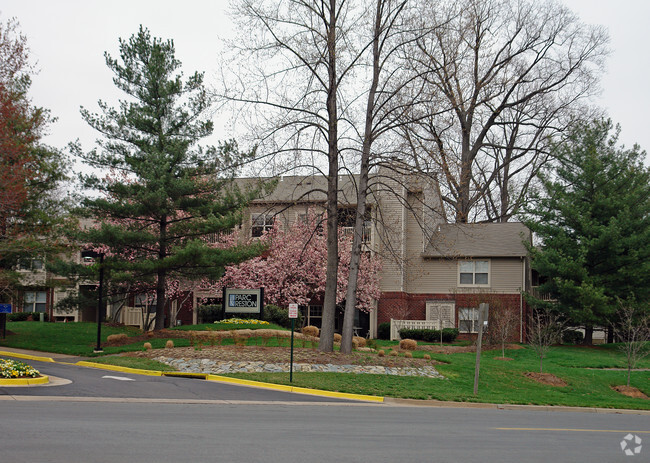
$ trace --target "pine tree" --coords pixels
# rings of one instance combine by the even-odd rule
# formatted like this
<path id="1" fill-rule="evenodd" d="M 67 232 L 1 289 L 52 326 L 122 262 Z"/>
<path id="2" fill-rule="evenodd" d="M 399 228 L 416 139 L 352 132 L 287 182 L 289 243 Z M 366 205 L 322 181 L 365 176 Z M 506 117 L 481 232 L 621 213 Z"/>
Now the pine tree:
<path id="1" fill-rule="evenodd" d="M 585 343 L 590 343 L 594 325 L 608 325 L 608 319 L 617 311 L 618 301 L 649 300 L 650 287 L 647 283 L 650 277 L 650 170 L 642 164 L 645 154 L 637 145 L 630 149 L 617 146 L 619 128 L 614 131 L 610 121 L 595 121 L 589 124 L 578 124 L 573 127 L 567 141 L 553 148 L 560 162 L 558 169 L 542 176 L 543 192 L 534 199 L 528 209 L 531 219 L 526 223 L 541 241 L 541 247 L 530 248 L 533 268 L 543 277 L 539 292 L 549 294 L 555 301 L 552 306 L 558 310 L 573 324 L 586 326 Z"/>
<path id="2" fill-rule="evenodd" d="M 93 114 L 82 108 L 82 117 L 104 136 L 99 149 L 83 155 L 78 145 L 77 153 L 92 167 L 109 170 L 110 174 L 101 178 L 95 174 L 82 176 L 84 187 L 99 191 L 101 196 L 83 200 L 84 213 L 98 222 L 99 226 L 86 229 L 76 238 L 95 247 L 107 249 L 105 263 L 114 282 L 127 281 L 149 284 L 156 294 L 155 330 L 164 328 L 166 284 L 172 279 L 219 278 L 226 264 L 236 263 L 257 254 L 257 247 L 238 247 L 227 249 L 211 246 L 206 238 L 231 229 L 240 223 L 242 210 L 255 192 L 241 192 L 233 184 L 235 168 L 247 155 L 240 153 L 235 142 L 224 143 L 217 147 L 204 148 L 196 146 L 198 141 L 212 133 L 213 124 L 203 117 L 211 102 L 203 85 L 203 75 L 197 72 L 183 81 L 173 42 L 152 37 L 147 29 L 140 27 L 139 32 L 127 40 L 120 39 L 120 59 L 105 54 L 107 65 L 114 74 L 114 84 L 129 96 L 116 109 L 99 100 L 100 114 Z"/>

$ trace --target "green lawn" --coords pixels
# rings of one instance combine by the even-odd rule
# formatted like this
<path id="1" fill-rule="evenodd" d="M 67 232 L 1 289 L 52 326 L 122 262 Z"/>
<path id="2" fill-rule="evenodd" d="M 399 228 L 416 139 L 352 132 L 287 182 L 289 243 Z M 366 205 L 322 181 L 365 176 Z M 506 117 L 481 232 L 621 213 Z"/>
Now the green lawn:
<path id="1" fill-rule="evenodd" d="M 599 347 L 561 346 L 551 348 L 544 362 L 544 372 L 552 373 L 567 382 L 567 387 L 555 387 L 543 385 L 525 377 L 523 373 L 539 371 L 539 360 L 530 348 L 507 350 L 505 355 L 513 360 L 506 361 L 497 359 L 502 355 L 500 349 L 483 352 L 482 356 L 479 395 L 473 396 L 473 386 L 475 353 L 431 354 L 432 359 L 443 363 L 435 366 L 447 379 L 325 373 L 294 373 L 292 385 L 344 392 L 403 398 L 432 399 L 457 401 L 617 408 L 650 409 L 650 400 L 628 398 L 612 390 L 610 386 L 625 385 L 627 372 L 607 369 L 612 368 L 625 368 L 624 355 L 613 345 Z M 8 322 L 7 329 L 15 334 L 0 342 L 0 350 L 5 346 L 94 357 L 92 351 L 96 341 L 96 323 L 66 323 Z M 158 363 L 143 359 L 109 356 L 97 359 L 102 362 L 136 368 L 160 370 L 167 369 Z M 260 374 L 232 374 L 236 377 L 289 385 L 288 373 Z M 631 385 L 650 396 L 650 371 L 634 371 Z M 142 333 L 135 328 L 103 326 L 102 331 L 103 342 L 109 334 L 124 333 L 131 337 Z M 289 339 L 252 337 L 247 341 L 248 345 L 288 345 Z M 142 350 L 142 340 L 125 346 L 104 348 L 106 354 Z M 155 349 L 164 347 L 166 339 L 152 337 L 149 341 Z M 188 338 L 173 338 L 176 347 L 191 345 Z M 378 346 L 388 352 L 397 342 L 379 341 Z M 638 368 L 650 370 L 650 357 L 639 363 Z M 412 354 L 421 359 L 426 352 L 419 349 Z M 233 339 L 222 339 L 222 345 L 233 344 Z M 368 364 L 373 363 L 374 354 L 368 353 Z M 302 349 L 302 341 L 296 341 L 295 348 Z M 212 342 L 202 340 L 204 347 Z M 195 339 L 195 349 L 201 348 Z M 308 341 L 304 347 L 314 347 Z M 192 328 L 206 329 L 201 325 Z"/>
<path id="2" fill-rule="evenodd" d="M 143 341 L 116 347 L 108 347 L 104 345 L 109 335 L 123 333 L 130 337 L 142 334 L 141 330 L 133 327 L 120 327 L 103 325 L 101 331 L 101 342 L 104 354 L 97 354 L 93 352 L 97 342 L 97 324 L 84 322 L 72 323 L 45 323 L 23 321 L 25 322 L 7 322 L 7 331 L 15 334 L 9 334 L 5 340 L 0 340 L 0 350 L 2 346 L 28 349 L 38 351 L 91 357 L 143 350 Z M 285 330 L 277 325 L 260 325 L 206 324 L 204 325 L 191 325 L 175 328 L 171 331 L 206 331 L 210 329 L 214 331 L 245 329 L 259 329 L 264 328 Z M 266 343 L 270 346 L 277 346 L 279 341 L 282 345 L 288 345 L 288 339 L 279 340 L 274 339 L 264 340 L 259 337 L 255 337 L 248 340 L 248 345 L 262 345 Z M 146 341 L 151 343 L 153 348 L 163 348 L 167 342 L 167 338 L 151 338 Z M 190 339 L 170 337 L 176 347 L 186 347 L 190 345 Z M 197 340 L 196 344 L 208 345 L 217 341 Z M 233 339 L 224 339 L 221 344 L 226 345 L 233 344 Z"/>
<path id="3" fill-rule="evenodd" d="M 481 370 L 478 396 L 473 395 L 475 353 L 437 354 L 431 357 L 446 363 L 435 367 L 448 379 L 437 379 L 375 375 L 354 375 L 330 373 L 294 373 L 292 385 L 343 392 L 416 399 L 433 399 L 449 401 L 549 405 L 615 408 L 650 409 L 650 400 L 629 398 L 612 390 L 610 386 L 626 384 L 626 371 L 590 369 L 597 365 L 601 368 L 615 368 L 624 366 L 623 356 L 615 349 L 597 349 L 564 346 L 552 348 L 544 362 L 544 371 L 556 375 L 568 383 L 567 387 L 555 387 L 543 385 L 525 377 L 523 373 L 539 371 L 539 362 L 531 348 L 506 350 L 506 356 L 514 360 L 506 361 L 497 359 L 501 354 L 500 350 L 484 352 L 481 358 Z M 289 385 L 287 373 L 260 374 L 233 374 L 228 376 Z M 632 373 L 631 384 L 650 396 L 650 371 L 637 371 Z M 647 358 L 639 367 L 650 368 L 650 362 Z"/>
<path id="4" fill-rule="evenodd" d="M 44 323 L 29 321 L 22 322 L 7 322 L 7 331 L 15 334 L 8 335 L 5 340 L 0 340 L 0 348 L 4 346 L 73 355 L 92 356 L 97 340 L 97 323 Z M 121 333 L 125 333 L 129 336 L 135 336 L 142 333 L 138 329 L 127 327 L 114 327 L 103 325 L 101 332 L 102 344 L 108 335 Z"/>

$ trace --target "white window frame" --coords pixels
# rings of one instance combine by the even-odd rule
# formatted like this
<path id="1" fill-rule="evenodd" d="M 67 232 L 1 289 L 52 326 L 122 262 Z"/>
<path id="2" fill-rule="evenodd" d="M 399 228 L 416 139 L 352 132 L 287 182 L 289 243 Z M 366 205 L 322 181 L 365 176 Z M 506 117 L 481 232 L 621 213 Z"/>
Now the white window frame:
<path id="1" fill-rule="evenodd" d="M 458 287 L 490 287 L 491 283 L 491 259 L 477 259 L 475 260 L 466 260 L 458 261 L 457 270 L 457 283 Z M 477 274 L 482 275 L 487 273 L 487 281 L 484 283 L 476 283 L 476 279 Z M 472 283 L 462 282 L 461 274 L 465 275 L 470 274 L 472 275 Z M 477 272 L 477 264 L 481 264 L 485 263 L 487 267 L 487 272 Z M 472 267 L 470 271 L 461 271 L 464 270 L 470 270 L 467 268 L 470 263 Z"/>
<path id="2" fill-rule="evenodd" d="M 23 297 L 23 312 L 34 313 L 47 313 L 47 291 L 25 291 Z M 43 310 L 36 310 L 40 305 Z"/>
<path id="3" fill-rule="evenodd" d="M 478 333 L 479 315 L 479 309 L 471 307 L 467 307 L 463 308 L 458 308 L 458 328 L 460 333 Z M 465 322 L 469 322 L 471 326 L 469 330 L 464 329 L 462 325 Z"/>
<path id="4" fill-rule="evenodd" d="M 275 215 L 271 213 L 252 213 L 251 216 L 251 238 L 260 237 L 266 232 L 271 230 L 274 224 Z M 254 229 L 261 229 L 261 233 L 257 234 L 255 233 Z M 263 217 L 263 221 L 261 224 L 256 222 L 258 222 L 259 217 Z"/>

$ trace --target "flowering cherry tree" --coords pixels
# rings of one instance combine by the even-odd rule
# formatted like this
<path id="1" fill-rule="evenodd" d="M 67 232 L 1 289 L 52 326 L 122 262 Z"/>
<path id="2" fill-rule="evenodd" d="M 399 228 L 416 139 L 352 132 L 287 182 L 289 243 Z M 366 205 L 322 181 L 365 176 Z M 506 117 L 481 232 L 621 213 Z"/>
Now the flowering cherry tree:
<path id="1" fill-rule="evenodd" d="M 306 221 L 297 221 L 287 228 L 283 228 L 277 221 L 273 228 L 259 239 L 269 246 L 264 254 L 236 265 L 226 267 L 225 276 L 219 281 L 218 288 L 235 287 L 245 289 L 264 287 L 266 302 L 285 307 L 290 303 L 306 305 L 315 297 L 323 293 L 325 289 L 326 271 L 326 236 L 318 227 L 320 218 L 311 213 Z M 378 257 L 364 254 L 361 261 L 359 284 L 357 291 L 357 309 L 368 311 L 372 308 L 373 300 L 380 296 L 379 273 L 381 269 L 381 262 Z M 344 300 L 347 286 L 351 247 L 351 239 L 339 232 L 339 257 L 340 263 L 337 287 L 337 304 Z"/>

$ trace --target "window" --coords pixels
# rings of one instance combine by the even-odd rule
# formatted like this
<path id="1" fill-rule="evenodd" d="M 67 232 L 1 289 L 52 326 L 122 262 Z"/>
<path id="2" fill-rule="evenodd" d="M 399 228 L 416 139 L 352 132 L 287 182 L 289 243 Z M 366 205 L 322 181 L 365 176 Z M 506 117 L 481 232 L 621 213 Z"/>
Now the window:
<path id="1" fill-rule="evenodd" d="M 486 260 L 484 261 L 460 261 L 458 266 L 459 270 L 459 278 L 458 283 L 462 286 L 489 286 L 489 272 L 490 262 Z"/>
<path id="2" fill-rule="evenodd" d="M 30 270 L 34 271 L 43 269 L 43 262 L 40 258 L 36 258 L 28 259 L 30 258 L 19 259 L 18 268 L 21 270 Z"/>
<path id="3" fill-rule="evenodd" d="M 46 307 L 47 297 L 45 291 L 33 291 L 29 292 L 25 292 L 24 295 L 23 312 L 46 312 Z"/>
<path id="4" fill-rule="evenodd" d="M 309 305 L 306 320 L 306 324 L 309 325 L 316 326 L 320 328 L 322 324 L 322 313 L 323 307 L 320 305 Z"/>
<path id="5" fill-rule="evenodd" d="M 263 233 L 271 230 L 273 226 L 274 220 L 274 216 L 270 214 L 252 214 L 251 219 L 252 217 L 251 236 L 254 237 L 262 237 Z"/>
<path id="6" fill-rule="evenodd" d="M 474 333 L 478 332 L 479 312 L 477 308 L 459 308 L 459 331 L 466 333 Z"/>

